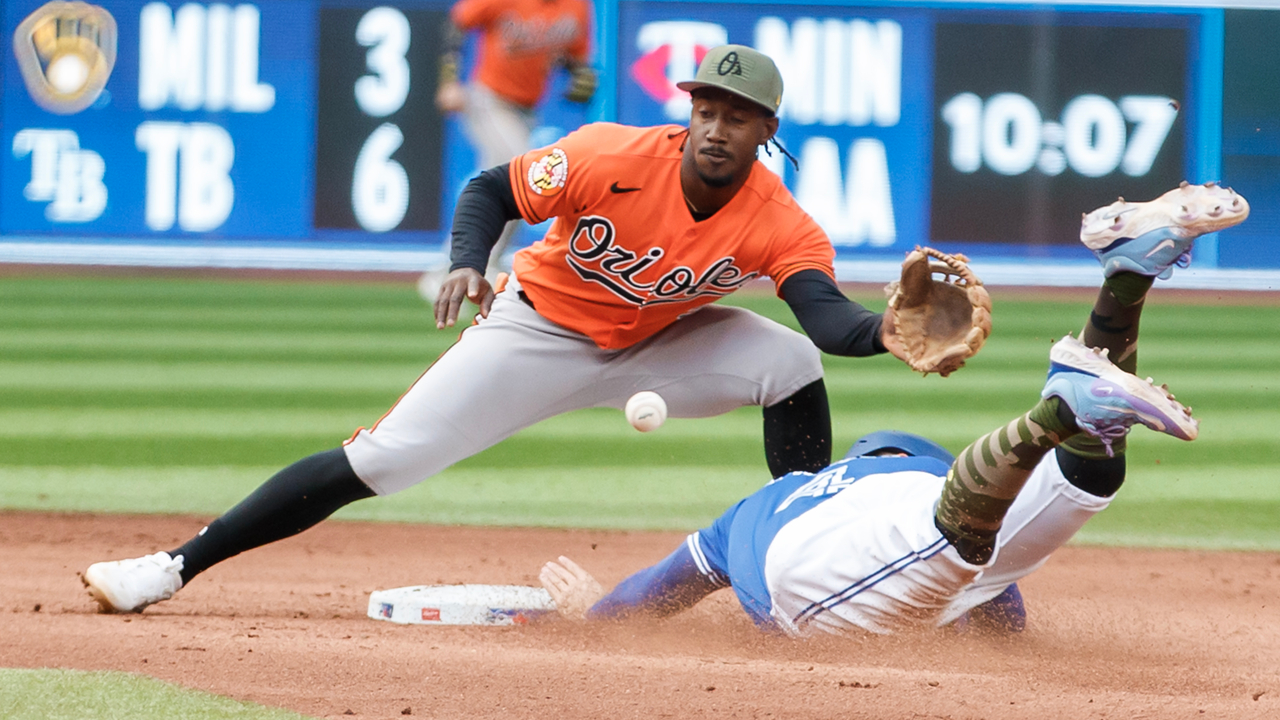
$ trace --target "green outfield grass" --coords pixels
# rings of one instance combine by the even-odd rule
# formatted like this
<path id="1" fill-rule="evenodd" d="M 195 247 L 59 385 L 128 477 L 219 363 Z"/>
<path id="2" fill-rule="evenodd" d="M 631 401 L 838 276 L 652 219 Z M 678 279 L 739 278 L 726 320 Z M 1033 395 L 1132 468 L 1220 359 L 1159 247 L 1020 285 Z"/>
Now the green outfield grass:
<path id="1" fill-rule="evenodd" d="M 47 669 L 33 670 L 0 668 L 0 716 L 8 720 L 83 720 L 87 718 L 125 720 L 137 718 L 200 718 L 204 720 L 303 720 L 306 716 L 191 690 L 150 678 L 121 672 L 86 672 Z"/>
<path id="2" fill-rule="evenodd" d="M 435 330 L 427 308 L 409 285 L 145 278 L 0 278 L 0 506 L 9 508 L 218 515 L 282 466 L 307 454 L 336 446 L 358 426 L 371 424 L 457 335 Z M 1141 371 L 1169 384 L 1203 421 L 1201 439 L 1187 444 L 1138 428 L 1131 439 L 1130 478 L 1113 507 L 1090 523 L 1078 540 L 1119 544 L 1280 549 L 1280 389 L 1277 385 L 1280 308 L 1163 304 L 1157 291 L 1144 317 Z M 656 433 L 640 436 L 616 411 L 588 410 L 547 421 L 401 495 L 362 502 L 341 511 L 341 518 L 477 524 L 686 529 L 698 527 L 768 479 L 761 447 L 759 409 L 747 408 L 713 420 L 673 420 Z M 890 426 L 930 435 L 954 451 L 1032 405 L 1042 385 L 1050 342 L 1083 324 L 1089 302 L 1009 302 L 996 295 L 995 333 L 981 355 L 951 378 L 920 378 L 891 358 L 826 358 L 838 453 L 861 433 Z M 757 292 L 732 300 L 794 326 L 785 304 Z M 858 298 L 882 308 L 882 297 Z"/>

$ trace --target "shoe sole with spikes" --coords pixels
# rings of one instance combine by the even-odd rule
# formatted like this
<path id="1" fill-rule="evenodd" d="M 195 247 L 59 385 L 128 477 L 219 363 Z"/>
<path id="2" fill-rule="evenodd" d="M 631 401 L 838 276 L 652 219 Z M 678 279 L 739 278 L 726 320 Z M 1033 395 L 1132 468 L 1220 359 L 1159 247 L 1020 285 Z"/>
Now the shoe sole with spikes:
<path id="1" fill-rule="evenodd" d="M 1163 278 L 1170 277 L 1174 264 L 1185 268 L 1190 262 L 1190 251 L 1195 239 L 1202 235 L 1235 226 L 1247 218 L 1250 210 L 1248 202 L 1232 190 L 1213 183 L 1194 185 L 1183 182 L 1179 188 L 1170 191 L 1152 201 L 1135 203 L 1120 199 L 1083 216 L 1080 239 L 1103 263 L 1106 278 L 1123 271 Z"/>
<path id="2" fill-rule="evenodd" d="M 1106 351 L 1088 347 L 1069 334 L 1052 347 L 1050 371 L 1042 397 L 1058 396 L 1069 405 L 1082 429 L 1104 440 L 1125 434 L 1132 425 L 1141 424 L 1155 431 L 1188 441 L 1198 436 L 1198 421 L 1191 416 L 1191 410 L 1178 402 L 1165 386 L 1156 386 L 1150 378 L 1143 380 L 1118 368 L 1108 360 Z"/>

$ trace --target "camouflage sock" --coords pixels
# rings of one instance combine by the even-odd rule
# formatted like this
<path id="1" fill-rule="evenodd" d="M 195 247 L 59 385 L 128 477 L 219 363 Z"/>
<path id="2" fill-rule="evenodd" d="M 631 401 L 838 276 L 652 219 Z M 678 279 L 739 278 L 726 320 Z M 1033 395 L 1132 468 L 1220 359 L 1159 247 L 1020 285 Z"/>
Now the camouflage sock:
<path id="1" fill-rule="evenodd" d="M 1064 450 L 1078 457 L 1091 460 L 1105 460 L 1109 458 L 1122 456 L 1127 450 L 1127 437 L 1114 438 L 1111 443 L 1111 453 L 1108 454 L 1106 445 L 1099 439 L 1086 433 L 1080 433 L 1065 440 L 1061 446 Z"/>
<path id="2" fill-rule="evenodd" d="M 995 537 L 1009 508 L 1038 462 L 1048 451 L 1079 431 L 1073 424 L 1059 417 L 1060 398 L 1053 397 L 1042 400 L 1027 413 L 1002 428 L 985 435 L 962 451 L 949 471 L 935 516 L 935 524 L 967 561 L 984 565 L 994 550 Z"/>
<path id="3" fill-rule="evenodd" d="M 1154 282 L 1155 278 L 1134 273 L 1122 271 L 1105 280 L 1104 285 L 1120 303 L 1127 306 L 1136 304 L 1144 299 Z"/>
<path id="4" fill-rule="evenodd" d="M 1147 292 L 1153 284 L 1154 278 L 1127 272 L 1119 272 L 1106 280 L 1099 293 L 1088 322 L 1083 329 L 1081 339 L 1086 346 L 1108 349 L 1108 357 L 1116 366 L 1128 373 L 1135 373 L 1137 366 L 1137 344 L 1140 318 Z M 1102 459 L 1110 457 L 1101 441 L 1083 432 L 1064 442 L 1063 449 L 1078 456 L 1091 459 Z M 1112 453 L 1124 453 L 1126 446 L 1123 437 L 1112 444 Z"/>

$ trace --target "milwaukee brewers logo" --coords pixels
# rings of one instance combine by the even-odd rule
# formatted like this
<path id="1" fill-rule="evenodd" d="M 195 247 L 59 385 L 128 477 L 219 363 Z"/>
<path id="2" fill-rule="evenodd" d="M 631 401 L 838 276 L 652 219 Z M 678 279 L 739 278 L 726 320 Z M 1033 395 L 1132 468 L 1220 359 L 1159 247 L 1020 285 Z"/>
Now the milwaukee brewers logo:
<path id="1" fill-rule="evenodd" d="M 659 273 L 653 266 L 666 254 L 661 247 L 652 247 L 641 255 L 616 244 L 616 229 L 608 218 L 600 216 L 584 216 L 578 220 L 569 242 L 569 253 L 565 260 L 583 280 L 598 283 L 627 302 L 636 305 L 651 305 L 689 301 L 702 296 L 725 296 L 757 276 L 756 272 L 745 273 L 734 264 L 735 258 L 731 256 L 721 257 L 699 273 L 682 265 L 664 272 L 655 280 L 647 281 L 643 275 L 651 277 Z"/>
<path id="2" fill-rule="evenodd" d="M 527 175 L 528 184 L 533 191 L 543 196 L 552 196 L 559 193 L 563 188 L 567 179 L 568 161 L 566 153 L 561 148 L 554 148 L 530 166 Z"/>
<path id="3" fill-rule="evenodd" d="M 741 76 L 743 73 L 741 62 L 736 51 L 730 51 L 718 64 L 716 70 L 719 76 L 734 75 Z"/>
<path id="4" fill-rule="evenodd" d="M 82 2 L 55 0 L 42 6 L 22 21 L 15 31 L 13 49 L 22 78 L 33 101 L 47 111 L 64 115 L 77 113 L 90 106 L 101 94 L 113 69 L 116 58 L 117 25 L 111 14 L 104 8 Z"/>

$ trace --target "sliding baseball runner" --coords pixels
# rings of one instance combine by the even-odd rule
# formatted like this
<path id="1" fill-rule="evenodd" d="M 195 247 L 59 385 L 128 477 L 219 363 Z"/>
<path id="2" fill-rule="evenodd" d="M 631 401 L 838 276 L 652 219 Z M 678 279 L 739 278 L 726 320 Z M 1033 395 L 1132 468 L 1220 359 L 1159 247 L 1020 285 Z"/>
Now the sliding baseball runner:
<path id="1" fill-rule="evenodd" d="M 689 607 L 718 588 L 731 587 L 748 615 L 760 626 L 796 636 L 857 631 L 883 633 L 963 622 L 1014 632 L 1023 629 L 1027 615 L 1016 582 L 1038 568 L 1096 514 L 1104 510 L 1124 482 L 1126 437 L 1136 424 L 1184 440 L 1195 440 L 1199 425 L 1167 389 L 1136 377 L 1138 328 L 1147 293 L 1154 280 L 1187 263 L 1194 238 L 1241 223 L 1248 216 L 1249 204 L 1227 188 L 1185 185 L 1147 203 L 1118 202 L 1085 215 L 1080 238 L 1103 262 L 1105 280 L 1079 340 L 1068 335 L 1050 349 L 1048 378 L 1030 410 L 965 447 L 957 457 L 927 438 L 899 431 L 877 431 L 857 441 L 845 458 L 816 473 L 798 472 L 779 478 L 732 507 L 709 527 L 694 533 L 664 560 L 625 579 L 607 594 L 585 569 L 565 557 L 544 566 L 540 578 L 565 615 L 595 619 L 668 615 Z"/>

